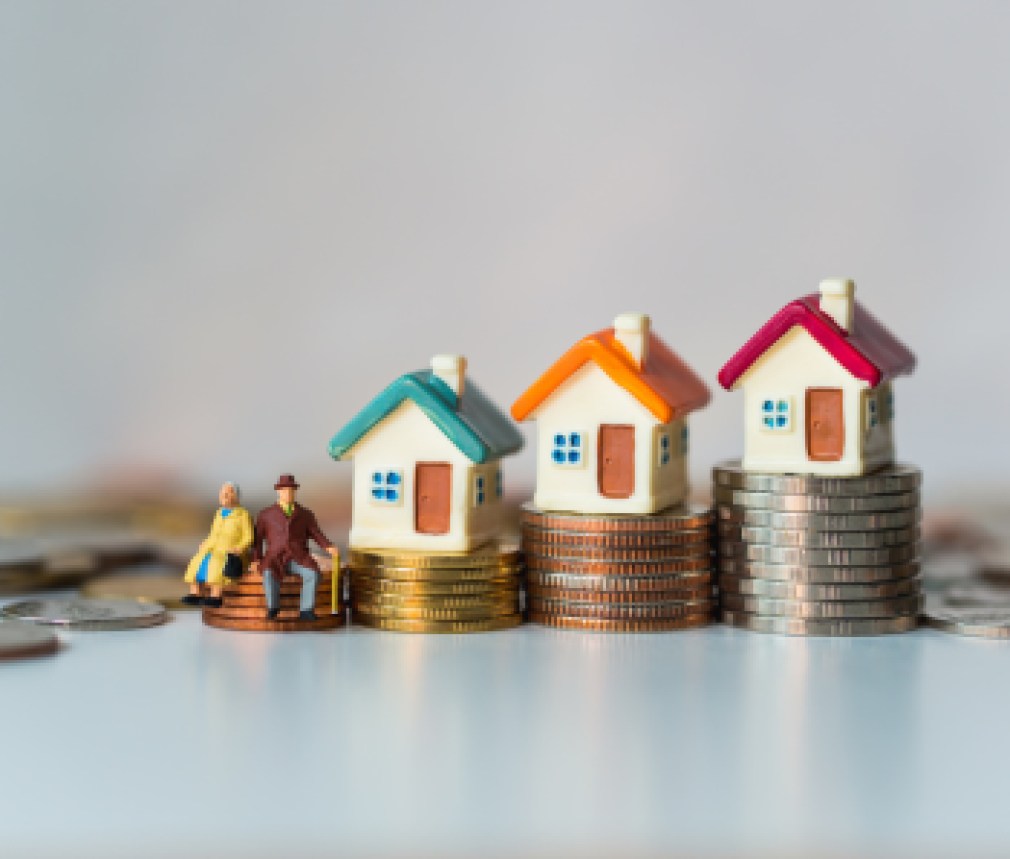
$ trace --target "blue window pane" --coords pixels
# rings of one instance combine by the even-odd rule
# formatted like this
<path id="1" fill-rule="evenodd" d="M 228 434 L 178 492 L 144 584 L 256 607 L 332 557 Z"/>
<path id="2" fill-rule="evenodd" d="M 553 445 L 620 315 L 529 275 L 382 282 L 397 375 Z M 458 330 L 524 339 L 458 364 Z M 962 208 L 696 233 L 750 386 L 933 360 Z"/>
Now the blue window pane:
<path id="1" fill-rule="evenodd" d="M 774 404 L 772 400 L 765 400 L 763 404 L 763 411 L 770 412 L 774 410 Z"/>
<path id="2" fill-rule="evenodd" d="M 787 401 L 781 400 L 778 403 L 777 408 L 779 412 L 787 412 L 789 407 Z"/>
<path id="3" fill-rule="evenodd" d="M 397 490 L 393 489 L 387 489 L 385 492 L 385 496 L 386 500 L 391 501 L 396 501 L 398 498 L 398 494 Z"/>
<path id="4" fill-rule="evenodd" d="M 485 499 L 485 495 L 483 491 L 479 491 L 477 494 L 477 503 L 479 504 L 483 504 Z"/>
<path id="5" fill-rule="evenodd" d="M 774 418 L 770 417 L 764 417 L 764 425 L 770 428 L 774 428 Z"/>
<path id="6" fill-rule="evenodd" d="M 580 462 L 580 453 L 577 451 L 569 451 L 568 456 L 568 463 L 573 464 Z"/>
<path id="7" fill-rule="evenodd" d="M 372 490 L 372 496 L 377 500 L 382 500 L 384 496 L 384 491 L 380 488 L 376 488 Z"/>
<path id="8" fill-rule="evenodd" d="M 374 472 L 372 476 L 372 482 L 378 484 L 382 483 L 382 474 L 378 472 Z"/>
<path id="9" fill-rule="evenodd" d="M 476 479 L 476 484 L 479 490 L 484 488 L 484 477 L 479 475 Z"/>
<path id="10" fill-rule="evenodd" d="M 669 449 L 670 445 L 670 437 L 664 434 L 661 438 L 661 446 L 665 449 Z"/>
<path id="11" fill-rule="evenodd" d="M 777 417 L 776 424 L 779 427 L 783 427 L 787 426 L 788 421 L 785 416 L 781 415 Z"/>
<path id="12" fill-rule="evenodd" d="M 573 447 L 579 447 L 581 444 L 581 434 L 577 433 L 571 433 L 569 437 L 569 444 Z"/>
<path id="13" fill-rule="evenodd" d="M 390 486 L 396 486 L 400 484 L 401 478 L 398 472 L 390 472 L 387 474 L 386 481 Z"/>
<path id="14" fill-rule="evenodd" d="M 554 438 L 554 444 L 557 446 L 564 446 L 566 442 L 565 436 L 560 434 L 556 434 Z"/>
<path id="15" fill-rule="evenodd" d="M 556 449 L 552 453 L 552 458 L 555 463 L 562 464 L 565 462 L 565 453 L 561 450 Z"/>

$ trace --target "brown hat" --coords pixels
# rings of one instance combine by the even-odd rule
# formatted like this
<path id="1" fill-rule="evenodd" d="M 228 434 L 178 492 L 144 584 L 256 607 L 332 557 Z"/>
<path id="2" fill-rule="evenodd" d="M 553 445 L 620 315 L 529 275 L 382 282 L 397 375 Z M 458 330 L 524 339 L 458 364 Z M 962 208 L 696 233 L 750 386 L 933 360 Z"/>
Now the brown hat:
<path id="1" fill-rule="evenodd" d="M 300 485 L 295 480 L 292 474 L 282 474 L 273 488 L 277 490 L 285 488 L 299 489 Z"/>

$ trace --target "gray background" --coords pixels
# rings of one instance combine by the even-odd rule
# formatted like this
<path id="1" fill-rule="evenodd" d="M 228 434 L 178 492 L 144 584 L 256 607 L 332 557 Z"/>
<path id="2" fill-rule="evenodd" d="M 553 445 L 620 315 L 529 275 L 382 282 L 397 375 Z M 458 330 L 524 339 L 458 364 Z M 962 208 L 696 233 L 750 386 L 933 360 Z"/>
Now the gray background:
<path id="1" fill-rule="evenodd" d="M 226 477 L 264 488 L 284 469 L 336 486 L 347 470 L 327 460 L 326 441 L 381 386 L 442 350 L 467 353 L 474 378 L 505 407 L 572 342 L 624 310 L 649 311 L 661 335 L 709 381 L 738 346 L 780 306 L 832 274 L 855 277 L 862 300 L 919 354 L 920 370 L 897 386 L 899 454 L 927 469 L 932 501 L 996 489 L 1008 476 L 1005 366 L 1010 198 L 1010 3 L 729 3 L 64 3 L 7 1 L 0 5 L 0 361 L 5 421 L 0 463 L 4 489 L 55 489 L 131 472 L 208 488 Z M 700 482 L 714 460 L 741 452 L 740 397 L 719 391 L 694 423 L 693 471 Z M 532 482 L 531 450 L 509 467 L 514 482 Z"/>

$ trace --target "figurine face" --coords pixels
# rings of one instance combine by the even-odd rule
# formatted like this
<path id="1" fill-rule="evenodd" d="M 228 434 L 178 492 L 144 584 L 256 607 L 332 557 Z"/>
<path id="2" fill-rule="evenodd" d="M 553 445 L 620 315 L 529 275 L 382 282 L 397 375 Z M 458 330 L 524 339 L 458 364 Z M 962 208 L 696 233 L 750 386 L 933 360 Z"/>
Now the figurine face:
<path id="1" fill-rule="evenodd" d="M 278 504 L 287 505 L 294 503 L 297 490 L 290 487 L 286 487 L 277 490 Z"/>
<path id="2" fill-rule="evenodd" d="M 238 501 L 237 494 L 233 485 L 229 483 L 226 483 L 221 486 L 219 493 L 219 502 L 221 507 L 226 508 L 232 508 L 236 506 Z"/>

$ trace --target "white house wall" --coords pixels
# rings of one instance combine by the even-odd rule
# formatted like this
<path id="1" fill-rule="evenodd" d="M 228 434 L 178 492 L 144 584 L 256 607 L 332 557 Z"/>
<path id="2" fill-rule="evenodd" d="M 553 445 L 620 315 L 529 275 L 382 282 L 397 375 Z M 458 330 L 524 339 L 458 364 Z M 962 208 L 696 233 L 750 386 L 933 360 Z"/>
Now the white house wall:
<path id="1" fill-rule="evenodd" d="M 657 420 L 642 404 L 590 361 L 559 385 L 529 416 L 537 422 L 537 485 L 534 502 L 540 509 L 594 513 L 646 514 L 682 501 L 686 493 L 686 464 L 682 453 L 681 430 L 683 422 L 678 420 L 668 427 L 671 434 L 671 462 L 660 469 L 657 464 Z M 633 494 L 624 500 L 600 496 L 598 486 L 598 438 L 600 424 L 632 425 L 635 431 L 635 484 Z M 583 433 L 583 463 L 578 466 L 559 466 L 552 461 L 553 437 L 558 433 L 567 434 L 573 432 Z"/>
<path id="2" fill-rule="evenodd" d="M 855 378 L 801 327 L 797 325 L 770 347 L 738 381 L 734 388 L 742 388 L 744 392 L 745 447 L 743 465 L 746 470 L 776 473 L 803 473 L 829 475 L 854 475 L 863 473 L 867 466 L 863 453 L 866 440 L 864 409 L 864 392 L 869 387 L 867 383 Z M 844 445 L 841 459 L 832 463 L 808 460 L 806 440 L 806 393 L 808 388 L 840 388 L 843 392 Z M 776 400 L 787 398 L 791 405 L 791 428 L 787 431 L 770 431 L 763 427 L 762 402 L 767 399 Z M 889 443 L 882 432 L 874 441 L 878 453 L 882 456 Z"/>
<path id="3" fill-rule="evenodd" d="M 459 450 L 431 421 L 417 405 L 406 400 L 361 438 L 347 454 L 353 461 L 352 520 L 349 541 L 353 548 L 465 551 L 497 533 L 499 518 L 491 507 L 498 508 L 497 499 L 474 515 L 471 493 L 474 463 Z M 446 462 L 452 465 L 452 480 L 449 533 L 442 535 L 417 534 L 415 530 L 415 466 L 417 462 Z M 371 496 L 373 472 L 401 471 L 403 481 L 399 504 L 377 503 Z M 494 494 L 494 473 L 497 463 L 482 466 L 491 471 L 490 494 Z"/>

